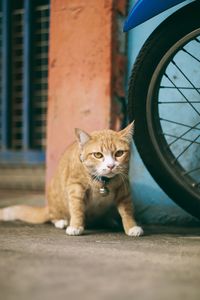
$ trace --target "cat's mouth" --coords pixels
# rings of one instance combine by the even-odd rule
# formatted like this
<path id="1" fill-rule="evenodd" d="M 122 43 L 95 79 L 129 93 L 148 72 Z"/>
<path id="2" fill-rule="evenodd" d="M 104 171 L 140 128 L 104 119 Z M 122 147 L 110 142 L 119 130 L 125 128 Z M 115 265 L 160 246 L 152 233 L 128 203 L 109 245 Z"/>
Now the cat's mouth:
<path id="1" fill-rule="evenodd" d="M 120 173 L 118 169 L 119 168 L 116 168 L 112 170 L 108 170 L 106 169 L 100 170 L 96 169 L 91 172 L 93 175 L 94 176 L 103 177 L 112 178 Z"/>
<path id="2" fill-rule="evenodd" d="M 117 173 L 112 171 L 107 171 L 109 172 L 101 172 L 103 173 L 99 176 L 104 176 L 110 178 L 115 177 L 113 176 L 117 175 Z"/>
<path id="3" fill-rule="evenodd" d="M 116 174 L 112 173 L 111 175 L 110 173 L 108 174 L 102 175 L 109 178 L 113 178 Z"/>

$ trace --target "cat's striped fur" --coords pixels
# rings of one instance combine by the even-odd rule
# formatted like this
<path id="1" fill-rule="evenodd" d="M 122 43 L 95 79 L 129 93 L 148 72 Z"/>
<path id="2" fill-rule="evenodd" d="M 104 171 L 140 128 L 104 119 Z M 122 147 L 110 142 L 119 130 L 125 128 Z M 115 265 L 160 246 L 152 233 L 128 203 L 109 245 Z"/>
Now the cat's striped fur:
<path id="1" fill-rule="evenodd" d="M 142 228 L 137 225 L 133 215 L 133 205 L 129 188 L 129 183 L 128 176 L 130 153 L 130 147 L 133 131 L 133 123 L 120 132 L 109 130 L 96 131 L 89 135 L 89 134 L 77 128 L 76 130 L 77 141 L 67 149 L 60 161 L 56 172 L 50 184 L 48 192 L 48 206 L 41 208 L 24 206 L 13 206 L 0 209 L 0 220 L 8 221 L 15 220 L 20 220 L 36 224 L 51 221 L 56 227 L 61 228 L 67 227 L 66 233 L 70 235 L 81 235 L 86 225 L 96 220 L 102 220 L 111 215 L 107 213 L 117 211 L 121 217 L 124 229 L 127 235 L 132 236 L 140 236 L 143 232 Z M 100 189 L 103 185 L 101 178 L 106 178 L 106 188 L 110 192 L 106 195 L 100 195 Z"/>

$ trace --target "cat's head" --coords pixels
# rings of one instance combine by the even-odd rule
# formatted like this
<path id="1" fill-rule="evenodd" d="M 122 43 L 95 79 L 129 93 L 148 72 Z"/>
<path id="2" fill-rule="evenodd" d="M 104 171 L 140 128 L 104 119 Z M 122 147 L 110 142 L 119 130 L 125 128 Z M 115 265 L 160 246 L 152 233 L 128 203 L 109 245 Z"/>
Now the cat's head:
<path id="1" fill-rule="evenodd" d="M 128 170 L 129 165 L 129 161 L 131 149 L 131 144 L 134 127 L 133 122 L 124 129 L 118 132 L 111 130 L 105 130 L 93 132 L 92 134 L 89 134 L 84 131 L 80 129 L 75 130 L 80 149 L 80 158 L 82 162 L 87 169 L 90 174 L 94 176 L 103 176 L 111 178 L 118 174 L 126 174 Z"/>

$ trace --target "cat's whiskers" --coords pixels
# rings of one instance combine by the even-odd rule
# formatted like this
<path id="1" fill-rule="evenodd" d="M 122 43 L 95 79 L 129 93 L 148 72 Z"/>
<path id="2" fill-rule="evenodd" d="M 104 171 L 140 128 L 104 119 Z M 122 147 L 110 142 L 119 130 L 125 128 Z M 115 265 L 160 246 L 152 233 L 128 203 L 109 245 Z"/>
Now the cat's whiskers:
<path id="1" fill-rule="evenodd" d="M 100 176 L 96 170 L 92 175 L 92 179 L 94 183 L 98 183 L 99 182 L 99 178 Z"/>
<path id="2" fill-rule="evenodd" d="M 127 181 L 128 177 L 128 175 L 123 172 L 120 172 L 118 173 L 123 182 L 123 185 L 125 189 L 125 192 L 128 192 L 129 189 L 128 188 L 129 186 Z"/>

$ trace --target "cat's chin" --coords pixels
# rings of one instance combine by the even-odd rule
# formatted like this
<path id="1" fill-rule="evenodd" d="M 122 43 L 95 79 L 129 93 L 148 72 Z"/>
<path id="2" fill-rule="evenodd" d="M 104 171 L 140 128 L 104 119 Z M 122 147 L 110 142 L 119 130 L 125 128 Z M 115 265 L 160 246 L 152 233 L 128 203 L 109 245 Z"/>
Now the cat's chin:
<path id="1" fill-rule="evenodd" d="M 112 178 L 118 174 L 112 173 L 108 173 L 106 174 L 102 174 L 101 176 L 103 177 Z"/>

